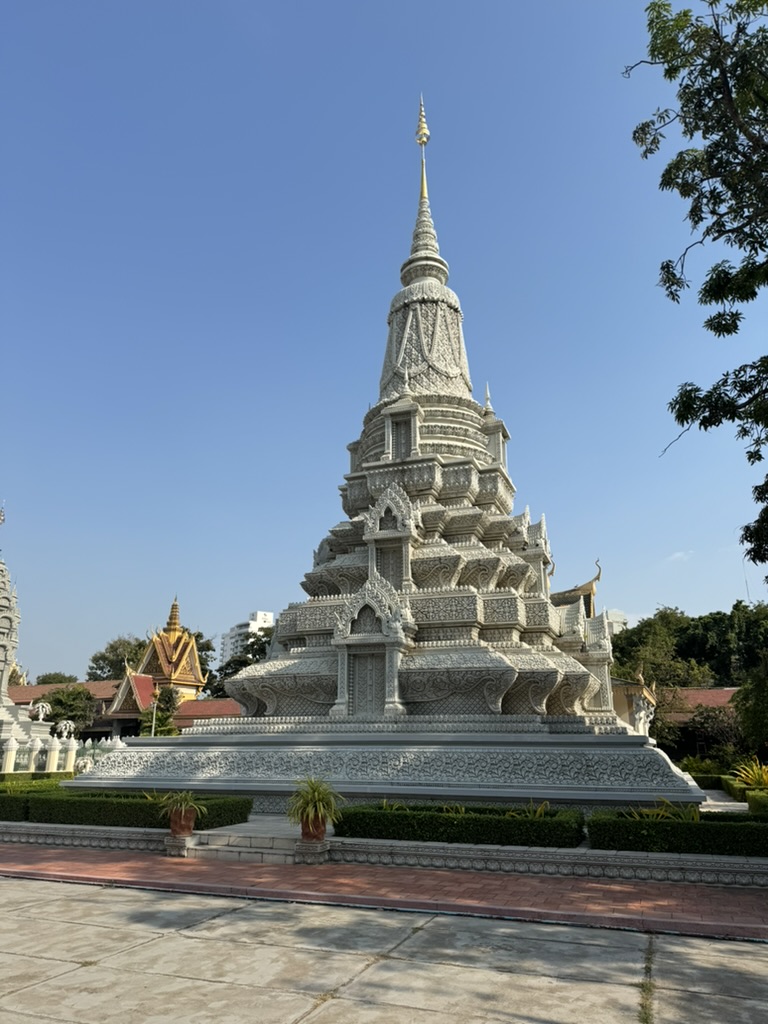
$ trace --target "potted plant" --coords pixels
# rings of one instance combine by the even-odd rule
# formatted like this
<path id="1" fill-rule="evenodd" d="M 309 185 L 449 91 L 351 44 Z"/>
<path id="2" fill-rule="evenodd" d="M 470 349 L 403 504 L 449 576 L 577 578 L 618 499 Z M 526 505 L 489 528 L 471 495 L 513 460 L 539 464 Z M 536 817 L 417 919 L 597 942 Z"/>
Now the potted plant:
<path id="1" fill-rule="evenodd" d="M 147 794 L 148 798 L 156 802 L 159 806 L 161 816 L 169 819 L 171 835 L 186 837 L 192 834 L 197 816 L 202 816 L 206 814 L 208 809 L 204 804 L 198 801 L 192 791 L 170 791 L 162 795 Z"/>
<path id="2" fill-rule="evenodd" d="M 296 791 L 290 797 L 287 808 L 287 815 L 290 822 L 301 825 L 301 836 L 304 841 L 322 841 L 325 837 L 327 822 L 335 823 L 341 819 L 340 803 L 345 800 L 327 782 L 313 777 L 308 777 L 298 782 Z"/>

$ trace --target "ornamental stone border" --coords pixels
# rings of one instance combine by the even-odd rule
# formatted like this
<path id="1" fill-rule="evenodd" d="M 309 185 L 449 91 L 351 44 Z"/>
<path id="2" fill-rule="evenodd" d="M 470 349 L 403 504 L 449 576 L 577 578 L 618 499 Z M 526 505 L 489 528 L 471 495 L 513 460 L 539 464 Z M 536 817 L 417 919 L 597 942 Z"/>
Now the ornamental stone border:
<path id="1" fill-rule="evenodd" d="M 625 880 L 683 882 L 730 886 L 751 886 L 768 888 L 768 858 L 727 857 L 712 855 L 674 854 L 597 850 L 583 846 L 575 848 L 543 848 L 335 838 L 331 839 L 329 858 L 331 863 L 360 864 L 461 870 Z"/>
<path id="2" fill-rule="evenodd" d="M 334 836 L 319 845 L 296 841 L 294 863 L 330 863 L 442 869 L 639 881 L 689 883 L 768 888 L 768 858 L 729 857 L 710 855 L 647 853 L 642 852 L 595 850 L 584 845 L 574 848 L 548 848 L 458 844 L 339 838 Z M 198 847 L 196 834 L 184 843 L 184 850 L 168 850 L 168 830 L 119 827 L 99 827 L 20 822 L 5 822 L 0 829 L 0 842 L 80 848 L 132 850 L 185 856 L 190 846 Z M 240 860 L 247 860 L 247 850 L 239 849 Z M 286 850 L 286 860 L 290 863 L 290 853 Z"/>
<path id="3" fill-rule="evenodd" d="M 1 822 L 0 827 L 0 842 L 49 846 L 157 852 L 163 853 L 166 849 L 165 839 L 168 835 L 167 829 L 124 827 L 89 826 L 62 824 L 26 822 Z"/>

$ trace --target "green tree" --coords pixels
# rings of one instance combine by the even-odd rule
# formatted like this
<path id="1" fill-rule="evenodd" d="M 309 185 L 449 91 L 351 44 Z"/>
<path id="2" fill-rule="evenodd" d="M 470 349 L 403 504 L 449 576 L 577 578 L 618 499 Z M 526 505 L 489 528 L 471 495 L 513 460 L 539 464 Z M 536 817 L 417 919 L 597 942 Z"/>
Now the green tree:
<path id="1" fill-rule="evenodd" d="M 613 675 L 626 679 L 634 679 L 641 673 L 647 684 L 663 687 L 710 686 L 715 679 L 709 665 L 699 663 L 693 659 L 681 657 L 677 647 L 679 639 L 690 626 L 692 619 L 679 609 L 664 607 L 657 610 L 654 616 L 640 621 L 636 626 L 621 632 L 612 641 L 615 662 L 612 671 Z"/>
<path id="2" fill-rule="evenodd" d="M 656 692 L 657 702 L 654 717 L 651 723 L 649 734 L 670 757 L 674 757 L 681 737 L 681 729 L 672 716 L 686 707 L 685 702 L 681 699 L 678 688 L 671 687 L 669 688 L 661 688 Z"/>
<path id="3" fill-rule="evenodd" d="M 132 634 L 118 636 L 107 643 L 104 649 L 96 652 L 92 655 L 87 669 L 86 680 L 91 681 L 121 679 L 125 676 L 125 665 L 127 661 L 132 668 L 136 668 L 147 646 L 147 641 L 139 638 Z"/>
<path id="4" fill-rule="evenodd" d="M 751 670 L 758 667 L 768 647 L 768 604 L 760 602 L 750 605 L 738 600 L 729 612 L 718 611 L 691 618 L 677 608 L 659 608 L 653 617 L 641 620 L 637 625 L 618 634 L 613 640 L 615 662 L 612 674 L 622 678 L 634 678 L 640 669 L 647 682 L 662 685 L 704 685 L 739 686 Z"/>
<path id="5" fill-rule="evenodd" d="M 75 733 L 78 737 L 84 729 L 91 725 L 95 717 L 96 703 L 95 699 L 86 686 L 79 684 L 75 684 L 51 691 L 45 696 L 45 701 L 51 705 L 51 714 L 47 717 L 55 725 L 64 720 L 69 720 L 75 723 Z"/>
<path id="6" fill-rule="evenodd" d="M 175 686 L 160 686 L 156 699 L 156 709 L 151 705 L 142 712 L 140 735 L 153 735 L 153 719 L 154 719 L 154 736 L 169 736 L 178 735 L 180 730 L 176 727 L 173 721 L 174 716 L 181 702 L 180 694 Z"/>
<path id="7" fill-rule="evenodd" d="M 677 258 L 662 261 L 659 280 L 669 298 L 677 303 L 687 286 L 686 259 L 693 247 L 713 242 L 729 247 L 735 259 L 719 259 L 710 266 L 698 291 L 698 303 L 716 310 L 704 320 L 704 327 L 720 338 L 737 334 L 743 319 L 742 306 L 756 299 L 768 282 L 768 26 L 768 3 L 757 0 L 702 0 L 697 16 L 691 8 L 673 10 L 670 0 L 653 0 L 646 8 L 649 38 L 647 58 L 625 69 L 628 76 L 640 63 L 661 66 L 665 80 L 676 84 L 676 109 L 660 109 L 636 127 L 633 136 L 644 158 L 658 152 L 670 125 L 680 132 L 687 145 L 675 154 L 661 173 L 660 189 L 677 193 L 687 204 L 687 218 L 695 237 Z M 768 437 L 768 355 L 728 370 L 707 389 L 688 381 L 680 386 L 669 407 L 684 432 L 694 426 L 706 431 L 728 423 L 736 425 L 736 437 L 746 442 L 746 457 L 751 465 L 762 461 Z M 755 565 L 768 563 L 768 476 L 752 489 L 759 511 L 756 520 L 742 527 L 741 540 L 746 546 L 746 555 Z"/>
<path id="8" fill-rule="evenodd" d="M 739 751 L 745 748 L 745 738 L 736 708 L 729 704 L 723 707 L 708 707 L 698 703 L 687 725 L 696 733 L 698 740 L 705 748 L 709 752 L 718 747 L 729 747 Z"/>
<path id="9" fill-rule="evenodd" d="M 78 683 L 78 676 L 72 675 L 61 672 L 48 672 L 40 675 L 36 678 L 35 685 L 55 685 L 61 687 L 66 687 Z"/>
<path id="10" fill-rule="evenodd" d="M 207 689 L 212 697 L 226 697 L 227 693 L 224 685 L 225 681 L 249 666 L 267 658 L 269 645 L 274 632 L 274 627 L 267 627 L 247 635 L 243 651 L 229 659 L 218 668 L 218 680 L 211 685 L 210 680 Z"/>
<path id="11" fill-rule="evenodd" d="M 187 629 L 195 638 L 198 655 L 202 672 L 204 676 L 208 673 L 208 684 L 211 685 L 215 684 L 217 680 L 217 672 L 211 667 L 215 657 L 215 647 L 214 642 L 210 639 L 205 637 L 201 631 L 197 630 L 195 631 Z"/>
<path id="12" fill-rule="evenodd" d="M 739 718 L 741 727 L 750 744 L 764 757 L 768 751 L 768 652 L 763 652 L 760 664 L 749 671 L 744 681 L 731 699 Z"/>

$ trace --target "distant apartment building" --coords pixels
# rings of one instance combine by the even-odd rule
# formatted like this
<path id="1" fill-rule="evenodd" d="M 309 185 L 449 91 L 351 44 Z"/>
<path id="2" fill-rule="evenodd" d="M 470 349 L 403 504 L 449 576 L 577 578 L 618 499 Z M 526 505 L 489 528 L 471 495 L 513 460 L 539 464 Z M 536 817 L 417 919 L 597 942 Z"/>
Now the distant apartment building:
<path id="1" fill-rule="evenodd" d="M 265 611 L 253 611 L 248 620 L 235 625 L 221 637 L 221 652 L 220 661 L 222 665 L 231 658 L 241 653 L 245 647 L 247 636 L 266 628 L 274 627 L 274 613 Z"/>

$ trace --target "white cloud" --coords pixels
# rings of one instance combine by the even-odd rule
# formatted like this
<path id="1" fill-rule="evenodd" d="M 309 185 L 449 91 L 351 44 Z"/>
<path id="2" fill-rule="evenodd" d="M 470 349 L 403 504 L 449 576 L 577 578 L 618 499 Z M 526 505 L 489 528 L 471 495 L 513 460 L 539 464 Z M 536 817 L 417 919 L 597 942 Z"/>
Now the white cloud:
<path id="1" fill-rule="evenodd" d="M 666 562 L 684 562 L 690 560 L 694 553 L 693 549 L 686 551 L 676 551 L 666 558 Z"/>

